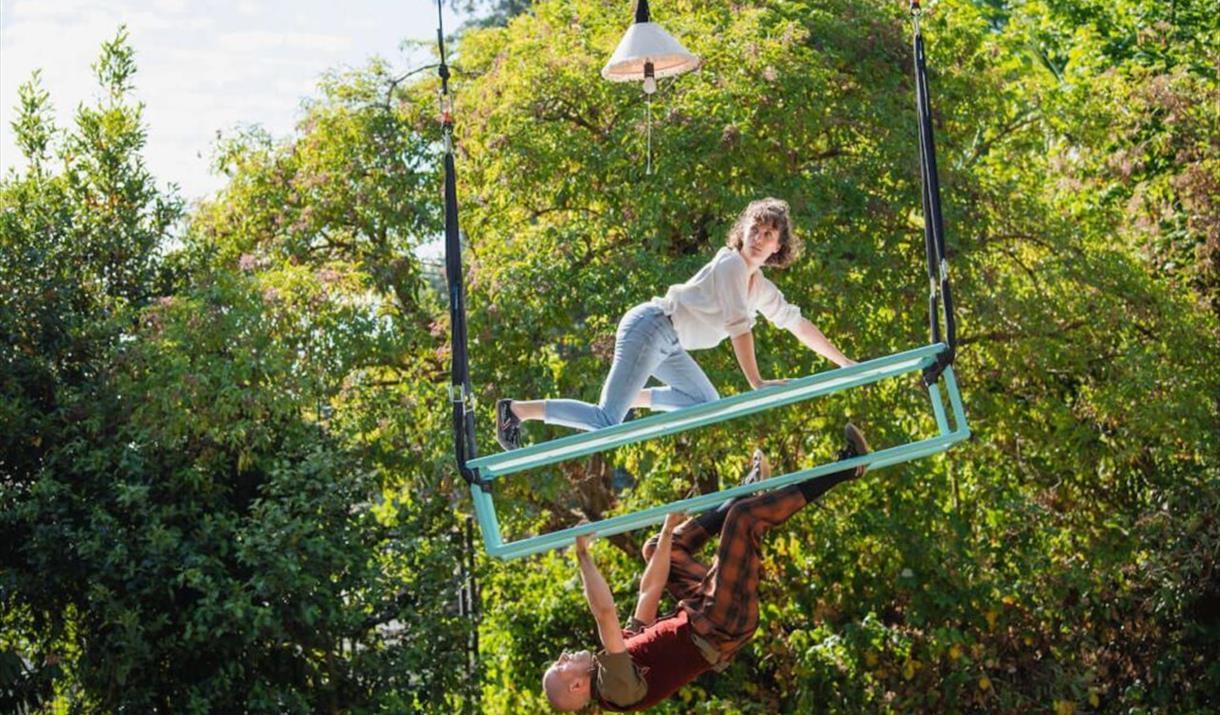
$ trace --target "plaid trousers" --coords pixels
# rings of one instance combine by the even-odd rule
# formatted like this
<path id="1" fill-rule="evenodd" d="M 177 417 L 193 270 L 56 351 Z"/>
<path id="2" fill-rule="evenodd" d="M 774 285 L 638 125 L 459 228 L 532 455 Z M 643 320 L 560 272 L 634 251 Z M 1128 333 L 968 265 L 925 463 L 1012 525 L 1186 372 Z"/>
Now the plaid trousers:
<path id="1" fill-rule="evenodd" d="M 675 530 L 671 544 L 671 561 L 667 590 L 687 612 L 692 630 L 719 650 L 725 661 L 752 637 L 758 625 L 758 587 L 760 575 L 762 538 L 769 529 L 782 523 L 808 503 L 797 485 L 787 487 L 739 499 L 729 510 L 721 530 L 718 550 L 710 568 L 699 562 L 694 555 L 711 536 L 693 519 L 688 519 Z M 643 552 L 645 559 L 650 559 L 656 548 L 658 535 L 646 542 Z"/>

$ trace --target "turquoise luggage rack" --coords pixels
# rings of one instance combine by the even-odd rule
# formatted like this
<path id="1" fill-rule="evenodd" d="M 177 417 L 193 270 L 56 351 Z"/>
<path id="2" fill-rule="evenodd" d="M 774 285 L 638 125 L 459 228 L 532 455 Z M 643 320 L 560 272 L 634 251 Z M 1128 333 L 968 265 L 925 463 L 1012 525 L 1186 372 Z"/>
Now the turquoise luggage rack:
<path id="1" fill-rule="evenodd" d="M 952 413 L 952 429 L 937 380 L 927 386 L 939 435 L 847 460 L 824 464 L 758 482 L 680 500 L 637 512 L 613 517 L 515 541 L 503 541 L 490 486 L 494 478 L 669 435 L 898 376 L 927 369 L 947 347 L 940 343 L 793 380 L 787 383 L 738 394 L 712 402 L 655 415 L 603 429 L 571 435 L 541 444 L 472 459 L 466 464 L 484 477 L 487 485 L 471 484 L 471 493 L 487 554 L 498 558 L 512 559 L 570 545 L 578 535 L 596 532 L 600 536 L 608 536 L 660 523 L 668 512 L 681 510 L 693 513 L 721 504 L 725 499 L 779 487 L 863 464 L 875 469 L 942 452 L 970 435 L 952 366 L 945 366 L 942 376 Z"/>

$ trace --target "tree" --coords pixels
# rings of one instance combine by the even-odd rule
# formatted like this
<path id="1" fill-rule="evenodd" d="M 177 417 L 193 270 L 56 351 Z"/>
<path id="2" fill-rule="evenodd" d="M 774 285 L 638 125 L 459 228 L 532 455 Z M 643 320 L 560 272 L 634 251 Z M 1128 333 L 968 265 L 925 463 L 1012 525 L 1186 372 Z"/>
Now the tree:
<path id="1" fill-rule="evenodd" d="M 35 81 L 22 90 L 17 136 L 30 164 L 0 185 L 0 322 L 5 340 L 0 358 L 0 697 L 5 705 L 57 699 L 82 710 L 529 712 L 543 707 L 536 681 L 553 653 L 596 637 L 565 555 L 478 564 L 486 615 L 478 626 L 481 660 L 468 661 L 472 624 L 457 613 L 459 515 L 469 511 L 450 451 L 445 299 L 419 250 L 440 231 L 435 79 L 393 71 L 384 61 L 326 78 L 293 134 L 277 140 L 254 128 L 225 137 L 216 153 L 229 184 L 175 228 L 182 206 L 141 168 L 142 124 L 127 95 L 135 65 L 120 36 L 98 62 L 106 96 L 65 133 L 49 125 L 48 98 Z M 1220 325 L 1207 288 L 1210 153 L 1212 27 L 1194 4 L 953 2 L 925 12 L 934 115 L 961 337 L 958 372 L 976 439 L 944 457 L 879 471 L 839 489 L 770 538 L 760 633 L 726 673 L 694 682 L 658 711 L 1210 711 L 1220 691 L 1216 582 Z M 662 22 L 706 61 L 699 72 L 663 82 L 652 102 L 655 175 L 643 173 L 645 103 L 635 87 L 603 83 L 596 73 L 622 33 L 622 9 L 578 1 L 542 2 L 504 27 L 464 32 L 454 54 L 459 185 L 480 448 L 493 450 L 491 405 L 498 396 L 594 396 L 608 365 L 614 324 L 623 311 L 702 266 L 746 201 L 770 193 L 791 201 L 808 254 L 775 281 L 853 357 L 872 357 L 925 342 L 925 287 L 906 6 L 860 0 L 744 4 L 676 2 Z M 850 415 L 880 448 L 934 431 L 918 384 L 896 382 L 499 481 L 493 486 L 504 527 L 517 535 L 636 509 L 736 481 L 751 448 L 762 445 L 785 471 L 829 458 L 841 420 Z M 788 337 L 760 327 L 764 373 L 792 377 L 825 367 Z M 611 583 L 630 601 L 642 533 L 595 547 Z M 697 356 L 723 395 L 746 389 L 727 349 Z M 531 441 L 560 434 L 530 424 Z"/>
<path id="2" fill-rule="evenodd" d="M 1145 702 L 1203 708 L 1216 691 L 1213 626 L 1187 592 L 1214 592 L 1204 545 L 1217 543 L 1205 516 L 1170 548 L 1144 516 L 1149 510 L 1216 492 L 1217 321 L 1195 310 L 1196 296 L 1151 271 L 1131 245 L 1112 240 L 1128 221 L 1112 175 L 1074 181 L 1080 167 L 1119 141 L 1098 111 L 1121 111 L 1110 77 L 1081 67 L 1097 48 L 1062 12 L 1003 5 L 1004 17 L 970 3 L 942 3 L 925 16 L 938 146 L 961 331 L 960 373 L 978 440 L 948 457 L 883 471 L 792 523 L 776 541 L 762 630 L 734 672 L 690 687 L 684 695 L 709 707 L 842 711 L 939 709 L 950 703 L 1002 709 L 1060 709 L 1093 700 L 1115 709 Z M 729 222 L 749 199 L 771 194 L 790 200 L 810 254 L 778 279 L 781 288 L 853 356 L 876 356 L 921 343 L 925 310 L 908 26 L 896 6 L 846 1 L 752 5 L 681 2 L 665 26 L 705 61 L 699 72 L 663 84 L 653 101 L 655 175 L 642 172 L 644 106 L 637 87 L 605 84 L 596 74 L 622 31 L 619 13 L 596 3 L 540 3 L 505 30 L 466 33 L 459 48 L 458 129 L 463 224 L 469 236 L 472 373 L 485 406 L 497 397 L 594 396 L 609 361 L 609 337 L 622 310 L 693 274 L 722 240 Z M 763 445 L 789 470 L 831 452 L 831 428 L 849 412 L 884 446 L 930 431 L 917 391 L 891 384 L 815 406 L 639 446 L 496 485 L 508 529 L 526 533 L 672 500 L 693 483 L 703 491 L 734 479 L 751 446 Z M 488 596 L 504 606 L 488 615 L 482 640 L 495 655 L 484 702 L 495 712 L 538 701 L 536 677 L 554 651 L 593 640 L 576 591 L 557 597 L 548 586 L 572 571 L 554 555 L 536 575 L 511 565 L 488 573 Z M 810 354 L 764 332 L 764 373 L 794 376 L 821 368 Z M 629 601 L 638 545 L 621 538 L 606 570 Z M 698 357 L 723 395 L 743 388 L 728 350 Z M 1188 553 L 1191 566 L 1140 578 L 1127 570 L 1138 553 L 1168 565 Z M 617 465 L 640 477 L 631 489 L 616 491 L 609 476 Z M 1139 630 L 1139 651 L 1121 651 L 1111 634 Z M 1192 68 L 1204 49 L 1184 42 L 1172 51 Z M 1058 41 L 1031 55 L 1031 27 Z M 532 440 L 560 434 L 530 425 Z M 1196 15 L 1177 15 L 1186 37 Z M 1131 676 L 1156 686 L 1125 689 Z"/>
<path id="3" fill-rule="evenodd" d="M 211 233 L 205 209 L 183 235 L 173 229 L 182 214 L 177 199 L 156 189 L 140 158 L 144 137 L 139 107 L 127 103 L 136 66 L 124 31 L 103 46 L 97 70 L 105 95 L 99 107 L 81 107 L 74 132 L 60 133 L 47 123 L 47 97 L 34 82 L 23 89 L 19 136 L 31 167 L 0 184 L 0 252 L 7 289 L 0 301 L 4 342 L 0 533 L 3 539 L 3 696 L 7 705 L 53 699 L 83 712 L 453 711 L 469 705 L 467 638 L 472 624 L 455 609 L 460 548 L 449 500 L 417 487 L 437 481 L 413 454 L 398 456 L 374 435 L 378 416 L 349 408 L 348 396 L 368 395 L 398 359 L 404 333 L 430 335 L 416 313 L 426 287 L 409 262 L 387 259 L 389 232 L 374 214 L 407 211 L 391 195 L 408 176 L 380 174 L 384 136 L 371 126 L 366 154 L 342 158 L 347 173 L 329 183 L 310 174 L 310 208 L 330 222 L 327 189 L 339 183 L 365 193 L 367 204 L 342 206 L 343 219 L 368 228 L 367 263 L 337 261 L 314 242 L 358 240 L 317 228 L 312 241 L 294 223 L 273 235 L 289 244 L 283 255 L 265 250 L 259 215 L 247 215 L 238 200 L 220 214 L 244 229 Z M 364 297 L 384 286 L 404 317 L 392 323 Z M 396 394 L 400 413 L 409 413 L 410 384 Z M 324 256 L 314 265 L 297 263 L 293 250 Z M 394 230 L 413 231 L 411 212 Z M 376 179 L 372 189 L 359 182 L 361 170 Z"/>

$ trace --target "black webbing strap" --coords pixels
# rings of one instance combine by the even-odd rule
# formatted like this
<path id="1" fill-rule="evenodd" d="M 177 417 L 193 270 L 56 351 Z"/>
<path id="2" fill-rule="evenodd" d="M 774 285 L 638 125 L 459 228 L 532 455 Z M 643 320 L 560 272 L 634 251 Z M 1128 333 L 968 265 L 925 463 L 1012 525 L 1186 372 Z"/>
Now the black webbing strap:
<path id="1" fill-rule="evenodd" d="M 918 0 L 912 0 L 911 9 L 914 25 L 914 51 L 919 130 L 921 178 L 925 234 L 925 247 L 929 285 L 929 320 L 932 343 L 945 342 L 948 349 L 937 356 L 936 362 L 924 370 L 924 379 L 927 384 L 934 383 L 946 367 L 952 364 L 955 358 L 956 328 L 944 240 L 944 234 L 926 69 L 924 46 L 920 25 L 921 10 Z M 943 305 L 945 337 L 942 338 L 940 319 Z"/>
<path id="2" fill-rule="evenodd" d="M 462 584 L 459 590 L 459 614 L 477 621 L 479 617 L 479 596 L 475 562 L 473 517 L 467 516 L 464 522 L 463 542 L 465 550 L 465 559 L 460 563 L 459 574 Z M 468 676 L 473 676 L 478 670 L 478 654 L 479 650 L 478 627 L 470 629 L 467 645 L 468 655 L 466 666 Z"/>
<path id="3" fill-rule="evenodd" d="M 452 139 L 453 118 L 448 88 L 449 71 L 446 62 L 441 13 L 441 0 L 437 0 L 438 26 L 437 34 L 440 57 L 438 71 L 441 81 L 440 98 L 444 151 L 445 253 L 451 323 L 452 375 L 450 388 L 456 460 L 462 477 L 469 485 L 477 484 L 486 490 L 489 485 L 475 471 L 467 467 L 467 462 L 477 456 L 475 437 L 475 418 L 471 396 L 472 392 L 468 366 L 466 317 L 456 185 L 456 173 Z"/>
<path id="4" fill-rule="evenodd" d="M 456 460 L 462 478 L 470 485 L 478 484 L 484 491 L 489 489 L 487 482 L 480 477 L 477 471 L 467 467 L 467 460 L 476 457 L 475 425 L 468 365 L 466 319 L 456 185 L 456 173 L 452 139 L 452 109 L 448 89 L 449 72 L 445 55 L 441 0 L 437 0 L 438 16 L 437 36 L 440 58 L 438 73 L 441 79 L 440 100 L 444 150 L 445 253 L 451 323 L 452 365 L 450 391 Z M 458 567 L 464 584 L 459 593 L 459 611 L 474 622 L 467 644 L 467 674 L 473 678 L 478 670 L 479 657 L 478 624 L 480 613 L 480 601 L 476 580 L 473 538 L 473 519 L 466 517 L 464 538 L 465 558 Z M 476 693 L 474 708 L 478 709 L 478 697 Z"/>

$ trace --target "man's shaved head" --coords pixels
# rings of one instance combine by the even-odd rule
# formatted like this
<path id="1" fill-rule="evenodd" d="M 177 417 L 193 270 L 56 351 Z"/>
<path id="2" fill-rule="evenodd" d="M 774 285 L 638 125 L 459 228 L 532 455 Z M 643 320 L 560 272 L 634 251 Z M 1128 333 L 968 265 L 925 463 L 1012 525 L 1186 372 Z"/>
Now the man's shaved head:
<path id="1" fill-rule="evenodd" d="M 582 651 L 575 653 L 563 653 L 547 670 L 543 677 L 543 690 L 552 707 L 560 711 L 574 711 L 583 708 L 591 700 L 591 682 L 594 663 L 592 654 L 588 651 Z"/>

